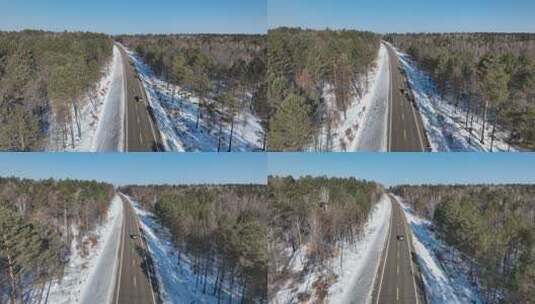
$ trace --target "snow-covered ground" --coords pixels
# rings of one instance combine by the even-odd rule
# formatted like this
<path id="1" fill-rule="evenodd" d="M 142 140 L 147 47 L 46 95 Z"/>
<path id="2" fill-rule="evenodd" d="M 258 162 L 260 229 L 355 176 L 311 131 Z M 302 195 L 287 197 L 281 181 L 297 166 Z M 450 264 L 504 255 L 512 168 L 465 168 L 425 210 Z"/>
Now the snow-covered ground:
<path id="1" fill-rule="evenodd" d="M 428 74 L 418 69 L 416 65 L 408 55 L 396 50 L 400 60 L 400 64 L 405 70 L 421 114 L 423 123 L 433 151 L 439 151 L 443 152 L 454 151 L 490 151 L 490 135 L 492 131 L 492 124 L 487 124 L 485 131 L 485 143 L 481 144 L 479 139 L 481 134 L 482 124 L 480 118 L 474 121 L 474 129 L 472 134 L 465 128 L 466 112 L 455 109 L 455 106 L 442 99 L 437 91 L 435 86 Z M 507 144 L 504 140 L 507 136 L 506 132 L 497 130 L 493 151 L 514 151 L 515 149 Z"/>
<path id="2" fill-rule="evenodd" d="M 204 152 L 217 151 L 218 142 L 219 126 L 209 126 L 206 112 L 201 119 L 199 129 L 196 128 L 197 112 L 199 101 L 198 97 L 191 95 L 181 88 L 157 78 L 148 66 L 131 51 L 125 48 L 130 57 L 135 64 L 138 73 L 143 83 L 148 96 L 148 101 L 154 111 L 154 115 L 164 143 L 166 150 L 171 151 L 200 151 Z M 242 107 L 235 119 L 234 132 L 232 138 L 232 151 L 253 151 L 261 149 L 263 129 L 258 118 L 254 116 L 248 108 Z M 228 151 L 230 132 L 230 128 L 226 123 L 222 131 L 222 137 L 221 151 Z"/>
<path id="3" fill-rule="evenodd" d="M 387 133 L 387 125 L 388 95 L 390 82 L 388 53 L 385 46 L 381 44 L 373 70 L 369 72 L 368 84 L 362 86 L 368 88 L 361 98 L 355 96 L 351 104 L 347 110 L 347 115 L 345 120 L 343 112 L 335 110 L 335 98 L 331 88 L 328 85 L 324 90 L 324 98 L 330 111 L 338 117 L 334 120 L 338 122 L 331 131 L 332 135 L 332 151 L 386 151 Z M 320 133 L 320 141 L 325 145 L 327 133 L 326 127 L 323 127 Z M 362 82 L 366 83 L 366 77 L 363 77 Z"/>
<path id="4" fill-rule="evenodd" d="M 65 142 L 67 146 L 63 146 L 63 141 L 62 134 L 58 127 L 52 122 L 48 146 L 45 150 L 54 151 L 87 152 L 100 152 L 123 151 L 124 135 L 123 133 L 125 105 L 124 68 L 121 54 L 117 46 L 113 46 L 113 58 L 109 65 L 105 67 L 103 72 L 104 76 L 97 85 L 97 91 L 92 93 L 94 97 L 85 96 L 81 103 L 83 105 L 79 112 L 79 119 L 81 131 L 79 135 L 74 122 L 73 125 L 76 130 L 74 133 L 75 139 L 73 148 L 70 136 Z M 75 117 L 73 109 L 71 117 Z"/>
<path id="5" fill-rule="evenodd" d="M 65 268 L 65 273 L 61 281 L 52 283 L 48 303 L 61 304 L 84 303 L 111 303 L 114 288 L 115 276 L 117 272 L 118 252 L 120 241 L 123 218 L 123 204 L 121 198 L 116 194 L 111 203 L 105 223 L 97 228 L 94 233 L 98 240 L 95 246 L 89 249 L 89 254 L 86 256 L 82 256 L 80 250 L 74 240 L 71 249 L 71 255 L 68 264 Z"/>
<path id="6" fill-rule="evenodd" d="M 275 293 L 274 298 L 269 301 L 274 304 L 299 303 L 315 303 L 316 299 L 313 284 L 320 278 L 335 276 L 335 282 L 330 286 L 325 303 L 368 303 L 371 299 L 371 294 L 382 252 L 388 233 L 392 207 L 390 199 L 387 195 L 383 195 L 370 214 L 360 239 L 352 245 L 343 244 L 337 256 L 330 261 L 328 267 L 329 271 L 314 271 L 306 273 L 307 260 L 306 253 L 306 248 L 301 248 L 295 252 L 290 261 L 289 270 L 295 273 L 300 273 L 304 274 L 299 282 L 289 281 Z M 302 293 L 308 293 L 311 297 L 308 301 L 302 302 L 296 296 Z"/>
<path id="7" fill-rule="evenodd" d="M 211 295 L 213 293 L 203 294 L 202 290 L 202 286 L 196 287 L 195 281 L 196 275 L 193 271 L 191 262 L 187 255 L 183 253 L 180 256 L 180 263 L 178 263 L 177 249 L 172 242 L 172 237 L 169 231 L 159 223 L 156 217 L 151 213 L 141 208 L 137 202 L 125 195 L 122 196 L 134 207 L 136 213 L 140 219 L 140 224 L 146 236 L 149 251 L 154 260 L 156 276 L 159 284 L 160 295 L 164 303 L 193 303 L 197 304 L 206 303 L 218 303 L 217 296 Z M 233 303 L 238 303 L 241 295 L 233 292 L 232 297 Z M 208 282 L 209 290 L 213 290 L 213 285 L 215 281 L 212 277 Z M 225 291 L 225 295 L 222 297 L 226 302 L 231 294 Z"/>
<path id="8" fill-rule="evenodd" d="M 423 279 L 427 301 L 429 303 L 471 303 L 478 304 L 484 302 L 477 286 L 472 285 L 468 279 L 468 266 L 459 256 L 456 251 L 454 262 L 450 259 L 440 259 L 439 257 L 451 256 L 451 248 L 436 236 L 432 229 L 432 223 L 415 215 L 413 211 L 408 205 L 404 203 L 402 198 L 396 196 L 396 199 L 400 202 L 409 225 L 413 234 L 413 245 L 417 255 L 417 263 Z"/>

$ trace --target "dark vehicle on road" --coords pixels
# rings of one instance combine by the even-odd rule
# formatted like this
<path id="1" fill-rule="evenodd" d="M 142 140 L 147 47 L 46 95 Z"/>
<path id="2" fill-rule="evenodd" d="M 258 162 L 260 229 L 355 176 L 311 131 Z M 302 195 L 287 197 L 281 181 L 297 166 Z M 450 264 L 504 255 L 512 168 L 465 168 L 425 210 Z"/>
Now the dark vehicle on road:
<path id="1" fill-rule="evenodd" d="M 403 235 L 397 235 L 397 238 L 399 241 L 403 241 L 405 238 L 405 236 Z"/>
<path id="2" fill-rule="evenodd" d="M 138 235 L 136 234 L 130 234 L 130 237 L 133 239 L 137 239 L 138 237 Z"/>
<path id="3" fill-rule="evenodd" d="M 136 102 L 139 102 L 143 99 L 141 97 L 136 95 L 135 97 L 134 95 L 134 98 Z"/>

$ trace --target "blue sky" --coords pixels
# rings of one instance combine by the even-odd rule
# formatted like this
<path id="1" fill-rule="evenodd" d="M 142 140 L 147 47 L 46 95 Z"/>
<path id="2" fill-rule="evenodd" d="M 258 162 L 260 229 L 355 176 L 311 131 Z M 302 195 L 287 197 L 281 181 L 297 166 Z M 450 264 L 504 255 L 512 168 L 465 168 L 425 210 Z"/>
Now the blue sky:
<path id="1" fill-rule="evenodd" d="M 0 153 L 0 176 L 15 176 L 36 179 L 41 179 L 50 177 L 105 181 L 119 185 L 136 183 L 141 184 L 191 184 L 214 183 L 247 183 L 266 184 L 266 155 L 261 153 L 126 153 Z"/>
<path id="2" fill-rule="evenodd" d="M 535 153 L 394 153 L 326 153 L 322 154 L 304 153 L 283 153 L 268 155 L 268 170 L 271 175 L 285 176 L 290 175 L 297 177 L 306 175 L 347 177 L 352 176 L 363 179 L 373 180 L 389 186 L 399 184 L 420 184 L 424 183 L 433 184 L 456 183 L 531 183 L 535 184 Z"/>
<path id="3" fill-rule="evenodd" d="M 27 28 L 58 31 L 69 30 L 77 30 L 110 33 L 110 34 L 133 33 L 252 33 L 265 32 L 267 25 L 267 3 L 263 0 L 114 0 L 0 0 L 0 30 L 19 30 Z"/>
<path id="4" fill-rule="evenodd" d="M 281 26 L 298 26 L 319 29 L 327 27 L 336 28 L 349 28 L 374 31 L 382 33 L 391 32 L 456 32 L 461 31 L 472 32 L 476 31 L 519 32 L 535 32 L 535 0 L 529 0 L 364 0 L 268 0 L 268 22 L 270 28 Z"/>

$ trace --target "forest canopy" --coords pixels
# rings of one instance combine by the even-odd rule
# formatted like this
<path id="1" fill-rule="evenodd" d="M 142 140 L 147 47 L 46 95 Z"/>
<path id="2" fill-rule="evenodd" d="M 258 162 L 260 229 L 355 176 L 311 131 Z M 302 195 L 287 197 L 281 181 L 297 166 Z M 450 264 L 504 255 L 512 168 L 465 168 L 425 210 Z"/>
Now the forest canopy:
<path id="1" fill-rule="evenodd" d="M 516 185 L 430 186 L 398 186 L 392 190 L 402 197 L 420 214 L 433 222 L 441 239 L 464 254 L 464 261 L 469 263 L 472 283 L 483 285 L 485 300 L 489 303 L 529 303 L 535 296 L 535 185 Z"/>
<path id="2" fill-rule="evenodd" d="M 266 78 L 268 102 L 270 113 L 268 147 L 270 151 L 302 151 L 311 148 L 329 150 L 332 143 L 327 143 L 327 147 L 322 147 L 316 140 L 320 128 L 325 126 L 328 131 L 337 120 L 334 116 L 329 115 L 329 111 L 336 110 L 345 114 L 352 101 L 354 96 L 361 96 L 368 90 L 359 80 L 366 78 L 378 54 L 380 41 L 380 36 L 374 33 L 351 30 L 306 30 L 299 28 L 283 28 L 269 30 L 267 40 L 267 50 L 268 69 Z M 330 109 L 324 99 L 324 92 L 328 86 L 333 92 L 336 100 L 334 109 Z M 292 140 L 297 137 L 301 140 Z"/>
<path id="3" fill-rule="evenodd" d="M 185 257 L 192 261 L 196 282 L 203 292 L 217 295 L 222 302 L 226 300 L 222 291 L 223 288 L 242 295 L 241 303 L 267 303 L 267 227 L 268 217 L 265 186 L 261 185 L 216 185 L 212 186 L 129 186 L 121 189 L 124 193 L 133 197 L 147 209 L 152 211 L 170 231 L 178 253 L 184 253 Z M 209 278 L 216 278 L 215 290 L 206 290 L 206 283 Z"/>
<path id="4" fill-rule="evenodd" d="M 28 30 L 19 32 L 0 32 L 0 126 L 0 150 L 26 151 L 33 150 L 44 150 L 46 143 L 46 138 L 53 120 L 65 137 L 76 129 L 73 115 L 82 104 L 84 96 L 91 93 L 101 76 L 104 65 L 111 59 L 113 42 L 109 36 L 103 34 L 74 32 L 65 32 L 61 33 Z"/>
<path id="5" fill-rule="evenodd" d="M 510 132 L 508 142 L 521 148 L 531 150 L 535 148 L 535 33 L 445 33 L 443 34 L 389 34 L 384 37 L 406 53 L 426 72 L 431 76 L 441 96 L 461 110 L 466 112 L 466 118 L 463 124 L 472 132 L 482 132 L 478 136 L 481 142 L 492 141 L 497 127 L 502 127 Z M 482 131 L 471 130 L 474 116 L 485 124 L 492 125 L 491 135 Z"/>

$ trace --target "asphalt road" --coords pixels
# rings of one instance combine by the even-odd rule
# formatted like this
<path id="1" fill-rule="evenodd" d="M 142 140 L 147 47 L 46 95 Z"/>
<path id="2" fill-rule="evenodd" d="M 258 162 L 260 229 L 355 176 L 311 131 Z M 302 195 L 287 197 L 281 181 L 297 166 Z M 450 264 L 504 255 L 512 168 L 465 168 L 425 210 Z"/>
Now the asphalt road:
<path id="1" fill-rule="evenodd" d="M 394 50 L 389 44 L 385 43 L 388 51 L 390 67 L 390 90 L 389 107 L 387 152 L 421 152 L 425 151 L 427 145 L 423 126 L 420 115 L 415 107 L 401 89 L 408 91 L 408 87 L 404 76 L 401 72 L 398 56 Z"/>
<path id="2" fill-rule="evenodd" d="M 125 124 L 124 128 L 125 132 L 125 151 L 140 152 L 163 151 L 161 143 L 161 139 L 157 128 L 149 113 L 150 109 L 144 88 L 127 54 L 123 48 L 119 45 L 124 65 L 125 87 Z"/>
<path id="3" fill-rule="evenodd" d="M 373 295 L 373 303 L 382 303 L 386 304 L 397 303 L 401 303 L 414 304 L 423 303 L 422 298 L 423 293 L 420 288 L 419 280 L 416 266 L 413 262 L 414 251 L 411 245 L 411 235 L 404 215 L 400 205 L 394 197 L 391 197 L 392 205 L 392 213 L 390 226 L 390 230 L 379 269 L 376 284 L 376 291 Z M 398 235 L 404 235 L 403 241 L 398 239 Z"/>
<path id="4" fill-rule="evenodd" d="M 131 206 L 123 199 L 123 209 L 124 215 L 123 228 L 119 253 L 119 271 L 115 285 L 113 303 L 136 304 L 142 304 L 156 303 L 156 295 L 153 288 L 153 284 L 154 278 L 151 272 L 150 260 L 144 239 L 140 230 L 137 216 Z M 134 234 L 138 236 L 135 239 L 130 236 Z"/>

